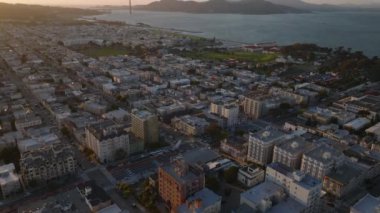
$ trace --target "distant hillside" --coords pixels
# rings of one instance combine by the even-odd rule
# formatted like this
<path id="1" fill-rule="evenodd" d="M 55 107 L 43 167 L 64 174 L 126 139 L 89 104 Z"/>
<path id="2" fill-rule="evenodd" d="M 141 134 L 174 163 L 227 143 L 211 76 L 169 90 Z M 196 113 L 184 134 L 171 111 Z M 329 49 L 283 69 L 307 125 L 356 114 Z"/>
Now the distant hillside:
<path id="1" fill-rule="evenodd" d="M 94 10 L 89 10 L 74 8 L 53 7 L 33 5 L 17 4 L 12 4 L 0 3 L 0 20 L 27 21 L 50 21 L 76 18 L 81 16 L 90 15 L 96 15 L 101 13 Z"/>
<path id="2" fill-rule="evenodd" d="M 225 13 L 248 14 L 268 14 L 291 13 L 302 13 L 309 12 L 306 10 L 298 9 L 286 6 L 271 3 L 267 1 L 261 0 L 247 0 L 237 1 L 215 0 L 211 0 L 204 2 L 189 1 L 169 0 L 163 0 L 159 1 L 153 2 L 147 5 L 135 6 L 134 9 L 141 10 L 158 11 L 177 12 L 200 13 Z"/>
<path id="3" fill-rule="evenodd" d="M 331 10 L 344 9 L 340 7 L 335 5 L 325 4 L 313 4 L 305 2 L 301 0 L 265 0 L 271 2 L 274 4 L 285 5 L 283 6 L 293 7 L 298 9 L 309 10 Z"/>

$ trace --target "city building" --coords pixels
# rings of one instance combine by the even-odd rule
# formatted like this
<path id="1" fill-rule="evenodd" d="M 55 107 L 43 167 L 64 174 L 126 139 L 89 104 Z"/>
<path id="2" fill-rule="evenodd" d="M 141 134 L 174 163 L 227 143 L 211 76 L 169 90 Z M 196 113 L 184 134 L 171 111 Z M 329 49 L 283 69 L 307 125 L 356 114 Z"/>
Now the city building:
<path id="1" fill-rule="evenodd" d="M 339 198 L 349 193 L 358 187 L 365 178 L 366 172 L 364 168 L 360 167 L 354 163 L 344 163 L 338 166 L 334 169 L 333 169 L 324 176 L 323 181 L 323 189 L 333 195 Z"/>
<path id="2" fill-rule="evenodd" d="M 311 211 L 316 211 L 319 201 L 322 188 L 322 182 L 298 170 L 295 170 L 280 163 L 272 163 L 267 166 L 266 171 L 266 181 L 270 181 L 279 185 L 283 187 L 288 195 L 293 199 L 300 203 L 306 207 Z"/>
<path id="3" fill-rule="evenodd" d="M 172 124 L 174 128 L 186 135 L 191 136 L 196 136 L 204 133 L 206 128 L 210 125 L 204 118 L 189 115 L 185 115 L 180 117 L 176 117 L 171 120 L 171 124 Z"/>
<path id="4" fill-rule="evenodd" d="M 130 154 L 129 140 L 129 136 L 123 129 L 116 125 L 111 121 L 105 121 L 103 122 L 89 125 L 85 130 L 85 145 L 95 153 L 98 159 L 102 162 L 109 162 L 115 160 L 116 156 L 116 152 L 123 150 L 126 154 Z"/>
<path id="5" fill-rule="evenodd" d="M 158 142 L 159 138 L 159 128 L 158 117 L 152 113 L 147 111 L 143 111 L 133 110 L 131 115 L 132 125 L 131 132 L 138 138 L 143 140 L 145 144 L 150 143 L 154 143 Z"/>
<path id="6" fill-rule="evenodd" d="M 158 174 L 159 189 L 159 193 L 161 197 L 167 204 L 171 210 L 175 212 L 178 207 L 184 203 L 189 196 L 203 189 L 205 185 L 205 178 L 204 173 L 200 167 L 193 165 L 188 165 L 183 158 L 179 157 L 179 158 L 173 160 L 169 166 L 159 167 Z"/>
<path id="7" fill-rule="evenodd" d="M 284 189 L 280 186 L 272 182 L 264 182 L 240 194 L 240 205 L 246 205 L 250 208 L 250 212 L 265 212 L 269 210 L 273 205 L 274 203 L 278 203 L 286 198 L 287 196 Z"/>
<path id="8" fill-rule="evenodd" d="M 226 126 L 230 128 L 233 127 L 238 124 L 239 120 L 238 121 L 239 113 L 239 106 L 235 103 L 220 101 L 214 101 L 216 102 L 211 102 L 210 107 L 210 113 L 215 114 L 225 119 L 226 121 Z"/>
<path id="9" fill-rule="evenodd" d="M 239 138 L 235 137 L 233 138 L 229 138 L 222 140 L 220 144 L 220 148 L 221 154 L 225 155 L 225 156 L 234 160 L 241 164 L 245 164 L 247 157 L 248 143 L 246 139 L 244 138 Z"/>
<path id="10" fill-rule="evenodd" d="M 370 194 L 366 194 L 366 195 L 353 205 L 350 209 L 350 213 L 371 213 L 369 212 L 375 213 L 379 212 L 380 206 L 380 197 L 375 197 Z"/>
<path id="11" fill-rule="evenodd" d="M 244 97 L 243 106 L 244 113 L 249 117 L 253 119 L 257 119 L 267 112 L 265 104 L 269 103 L 272 98 L 272 96 L 268 94 L 266 94 L 255 92 L 257 93 L 252 93 Z"/>
<path id="12" fill-rule="evenodd" d="M 20 179 L 18 175 L 15 172 L 15 167 L 13 163 L 9 164 L 8 164 L 0 166 L 0 187 L 3 199 L 9 197 L 10 194 L 17 193 L 21 188 Z"/>
<path id="13" fill-rule="evenodd" d="M 20 160 L 20 172 L 23 180 L 26 185 L 30 184 L 30 182 L 41 182 L 48 181 L 52 179 L 67 175 L 72 174 L 76 172 L 76 160 L 74 156 L 74 152 L 70 145 L 59 143 L 43 147 L 39 149 L 22 153 Z"/>
<path id="14" fill-rule="evenodd" d="M 19 206 L 18 211 L 20 213 L 59 213 L 63 212 L 68 213 L 90 213 L 92 212 L 85 202 L 84 202 L 82 197 L 79 191 L 75 188 L 66 192 L 61 192 L 43 199 L 39 200 L 34 199 L 34 200 L 25 204 Z"/>
<path id="15" fill-rule="evenodd" d="M 338 150 L 334 148 L 327 145 L 321 145 L 303 154 L 301 166 L 301 171 L 306 173 L 320 180 L 333 168 L 338 165 L 342 162 L 344 158 L 342 153 Z"/>
<path id="16" fill-rule="evenodd" d="M 247 166 L 247 167 L 240 168 L 238 172 L 237 179 L 239 182 L 243 184 L 247 187 L 252 187 L 264 181 L 265 177 L 265 171 L 262 169 L 258 167 L 251 166 Z"/>
<path id="17" fill-rule="evenodd" d="M 272 162 L 273 152 L 274 146 L 278 143 L 285 139 L 286 139 L 286 134 L 275 129 L 265 129 L 255 133 L 250 133 L 249 138 L 248 147 L 247 160 L 253 162 L 257 163 L 261 165 L 265 165 Z"/>
<path id="18" fill-rule="evenodd" d="M 34 115 L 32 116 L 28 116 L 17 119 L 16 118 L 15 125 L 15 126 L 17 130 L 21 130 L 30 127 L 40 125 L 42 124 L 42 121 L 40 117 L 38 116 L 34 116 Z"/>
<path id="19" fill-rule="evenodd" d="M 185 203 L 178 207 L 178 208 L 177 212 L 184 213 L 217 213 L 221 212 L 221 205 L 222 197 L 216 194 L 208 188 L 204 188 L 188 198 L 187 198 Z"/>
<path id="20" fill-rule="evenodd" d="M 99 186 L 93 181 L 89 181 L 82 183 L 77 186 L 77 189 L 80 193 L 85 202 L 89 208 L 92 212 L 99 212 L 104 209 L 108 207 L 112 206 L 113 202 L 106 192 L 105 193 L 104 189 Z"/>
<path id="21" fill-rule="evenodd" d="M 312 143 L 305 140 L 304 138 L 300 137 L 295 137 L 284 141 L 279 144 L 274 145 L 273 162 L 279 162 L 290 167 L 294 169 L 300 169 L 302 158 L 303 153 L 304 153 L 312 148 Z"/>

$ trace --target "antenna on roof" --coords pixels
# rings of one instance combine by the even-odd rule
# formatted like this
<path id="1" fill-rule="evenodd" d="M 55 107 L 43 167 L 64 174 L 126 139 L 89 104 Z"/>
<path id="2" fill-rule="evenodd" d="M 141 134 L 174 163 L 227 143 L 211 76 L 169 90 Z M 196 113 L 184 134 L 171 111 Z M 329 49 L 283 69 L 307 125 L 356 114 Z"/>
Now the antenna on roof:
<path id="1" fill-rule="evenodd" d="M 132 13 L 132 4 L 131 0 L 129 0 L 129 10 L 130 16 Z"/>

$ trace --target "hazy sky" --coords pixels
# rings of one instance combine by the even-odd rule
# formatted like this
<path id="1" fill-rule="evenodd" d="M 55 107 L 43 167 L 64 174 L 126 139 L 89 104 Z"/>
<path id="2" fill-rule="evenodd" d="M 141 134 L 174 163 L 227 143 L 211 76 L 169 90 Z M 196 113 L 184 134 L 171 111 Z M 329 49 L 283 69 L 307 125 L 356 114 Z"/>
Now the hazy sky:
<path id="1" fill-rule="evenodd" d="M 75 0 L 0 0 L 0 2 L 13 3 L 39 4 L 60 5 L 98 5 L 123 4 L 128 4 L 128 0 L 94 0 L 83 2 L 85 1 Z M 380 3 L 380 0 L 303 0 L 305 1 L 315 3 L 320 3 L 339 4 L 343 4 L 347 3 L 354 4 L 363 4 L 376 3 Z M 144 4 L 152 1 L 154 0 L 132 0 L 133 4 Z"/>

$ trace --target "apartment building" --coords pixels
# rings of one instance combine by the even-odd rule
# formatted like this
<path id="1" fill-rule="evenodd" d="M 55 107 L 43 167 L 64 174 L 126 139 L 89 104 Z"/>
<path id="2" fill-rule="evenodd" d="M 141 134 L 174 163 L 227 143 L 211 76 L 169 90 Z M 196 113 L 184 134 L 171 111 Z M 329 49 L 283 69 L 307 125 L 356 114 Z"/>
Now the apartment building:
<path id="1" fill-rule="evenodd" d="M 3 199 L 8 197 L 12 194 L 17 192 L 20 191 L 21 187 L 20 180 L 19 176 L 15 173 L 15 167 L 13 163 L 9 164 L 8 164 L 0 166 L 0 188 L 2 195 Z"/>
<path id="2" fill-rule="evenodd" d="M 229 128 L 233 127 L 237 125 L 239 121 L 238 119 L 239 113 L 239 107 L 236 103 L 232 102 L 228 102 L 226 103 L 223 101 L 215 101 L 210 104 L 210 113 L 215 114 L 225 119 L 226 126 Z"/>
<path id="3" fill-rule="evenodd" d="M 186 135 L 191 136 L 196 136 L 204 133 L 205 129 L 211 124 L 205 120 L 207 119 L 189 115 L 185 115 L 180 117 L 176 117 L 171 120 L 171 123 L 175 129 Z"/>
<path id="4" fill-rule="evenodd" d="M 41 182 L 48 181 L 52 179 L 71 174 L 75 173 L 76 169 L 76 160 L 74 156 L 74 152 L 71 146 L 62 143 L 58 143 L 43 147 L 39 149 L 22 153 L 20 160 L 20 172 L 25 184 L 28 185 L 31 181 Z"/>
<path id="5" fill-rule="evenodd" d="M 189 196 L 201 190 L 205 187 L 205 176 L 203 170 L 199 167 L 194 165 L 190 165 L 182 158 L 177 158 L 172 161 L 170 165 L 166 166 L 160 167 L 158 171 L 159 193 L 162 199 L 166 202 L 174 213 L 178 207 L 185 202 L 188 197 Z"/>
<path id="6" fill-rule="evenodd" d="M 304 138 L 300 137 L 296 137 L 283 141 L 282 143 L 274 145 L 273 162 L 279 162 L 291 168 L 296 169 L 300 169 L 302 159 L 302 155 L 313 147 L 312 143 L 305 140 Z"/>
<path id="7" fill-rule="evenodd" d="M 101 162 L 109 162 L 115 160 L 115 155 L 118 150 L 123 150 L 126 154 L 130 153 L 129 135 L 121 127 L 116 125 L 111 121 L 105 121 L 99 123 L 90 125 L 85 128 L 85 144 L 89 149 L 93 150 L 97 157 Z"/>
<path id="8" fill-rule="evenodd" d="M 273 152 L 274 146 L 278 143 L 285 139 L 286 139 L 287 135 L 284 133 L 278 130 L 274 129 L 266 129 L 255 133 L 250 133 L 249 138 L 248 147 L 247 160 L 253 162 L 257 163 L 261 165 L 265 165 L 272 162 Z"/>
<path id="9" fill-rule="evenodd" d="M 334 148 L 327 145 L 322 145 L 315 148 L 303 154 L 301 166 L 301 171 L 306 173 L 320 180 L 334 167 L 340 165 L 343 161 L 343 156 L 342 152 Z"/>
<path id="10" fill-rule="evenodd" d="M 131 132 L 138 138 L 143 140 L 145 144 L 150 143 L 154 143 L 158 142 L 159 138 L 159 124 L 157 115 L 154 114 L 148 111 L 143 110 L 139 110 L 141 111 L 135 109 L 135 110 L 132 111 L 131 117 L 132 125 Z"/>
<path id="11" fill-rule="evenodd" d="M 315 212 L 317 209 L 322 188 L 322 182 L 298 170 L 295 170 L 280 163 L 272 163 L 267 166 L 266 171 L 266 180 L 277 184 L 283 187 L 290 198 L 295 200 L 303 205 L 309 209 L 309 212 Z"/>

